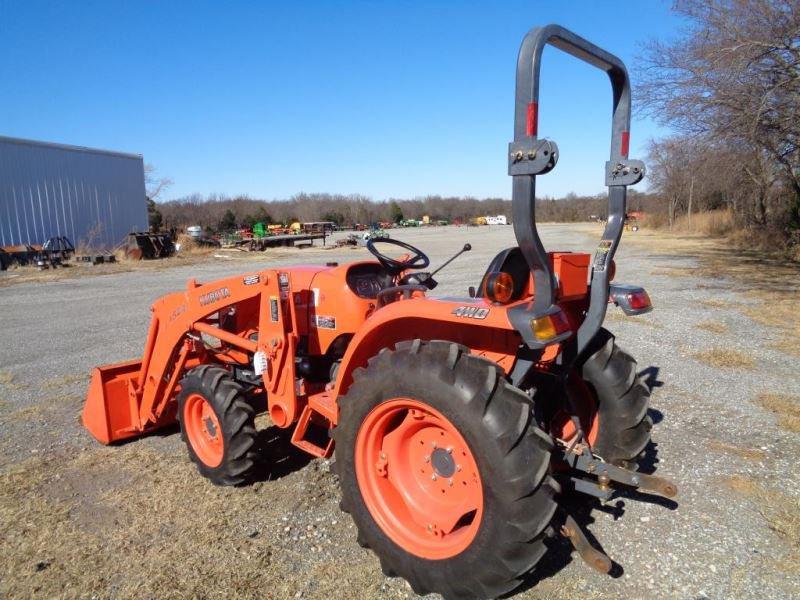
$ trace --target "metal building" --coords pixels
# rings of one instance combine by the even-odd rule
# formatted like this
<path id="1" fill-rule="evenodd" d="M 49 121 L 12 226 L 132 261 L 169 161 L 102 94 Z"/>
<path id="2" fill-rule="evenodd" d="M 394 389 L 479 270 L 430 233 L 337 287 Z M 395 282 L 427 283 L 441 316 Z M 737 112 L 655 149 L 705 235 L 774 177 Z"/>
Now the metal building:
<path id="1" fill-rule="evenodd" d="M 54 236 L 67 236 L 75 245 L 86 244 L 96 248 L 114 248 L 130 231 L 146 231 L 148 224 L 145 191 L 143 157 L 139 155 L 4 137 L 0 136 L 0 245 L 39 244 Z"/>

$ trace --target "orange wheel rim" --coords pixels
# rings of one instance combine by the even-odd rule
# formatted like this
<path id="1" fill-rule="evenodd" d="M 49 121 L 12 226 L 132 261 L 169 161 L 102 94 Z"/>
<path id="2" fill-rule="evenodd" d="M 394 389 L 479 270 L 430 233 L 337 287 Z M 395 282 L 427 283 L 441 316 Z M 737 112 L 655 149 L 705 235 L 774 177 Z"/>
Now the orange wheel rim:
<path id="1" fill-rule="evenodd" d="M 183 416 L 184 427 L 191 446 L 198 458 L 209 467 L 216 467 L 222 462 L 224 451 L 224 445 L 219 420 L 211 405 L 200 394 L 191 394 L 185 402 Z"/>
<path id="2" fill-rule="evenodd" d="M 389 538 L 407 552 L 426 559 L 447 559 L 464 551 L 474 539 L 480 526 L 483 510 L 483 498 L 481 478 L 472 451 L 455 426 L 439 412 L 422 402 L 406 398 L 395 398 L 382 403 L 369 413 L 360 427 L 355 446 L 355 466 L 357 479 L 363 499 L 374 520 Z"/>

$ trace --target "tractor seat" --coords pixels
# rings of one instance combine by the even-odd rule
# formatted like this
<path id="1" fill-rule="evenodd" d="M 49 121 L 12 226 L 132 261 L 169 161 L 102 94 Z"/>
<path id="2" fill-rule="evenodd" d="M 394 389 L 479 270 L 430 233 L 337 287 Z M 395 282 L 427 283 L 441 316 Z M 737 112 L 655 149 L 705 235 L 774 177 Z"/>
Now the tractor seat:
<path id="1" fill-rule="evenodd" d="M 512 247 L 501 251 L 495 257 L 490 263 L 477 289 L 476 297 L 485 297 L 485 282 L 488 275 L 493 272 L 503 271 L 507 273 L 511 276 L 514 283 L 514 290 L 510 301 L 515 301 L 520 299 L 526 290 L 530 276 L 530 269 L 519 247 Z"/>

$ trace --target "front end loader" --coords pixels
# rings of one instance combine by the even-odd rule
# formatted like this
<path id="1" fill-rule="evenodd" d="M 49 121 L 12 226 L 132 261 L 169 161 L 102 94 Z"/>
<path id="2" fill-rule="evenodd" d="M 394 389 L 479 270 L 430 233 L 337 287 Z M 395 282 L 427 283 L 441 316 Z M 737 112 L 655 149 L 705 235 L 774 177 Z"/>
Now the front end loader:
<path id="1" fill-rule="evenodd" d="M 516 245 L 499 253 L 467 296 L 438 298 L 429 295 L 437 283 L 424 251 L 394 238 L 371 238 L 366 244 L 374 259 L 351 263 L 264 269 L 211 282 L 189 281 L 185 289 L 156 300 L 142 359 L 94 369 L 82 421 L 95 438 L 106 445 L 134 438 L 178 422 L 191 459 L 202 475 L 219 486 L 245 484 L 266 456 L 257 455 L 255 414 L 266 411 L 274 427 L 287 429 L 296 448 L 317 457 L 333 457 L 342 492 L 342 505 L 357 526 L 359 543 L 375 551 L 386 575 L 404 577 L 418 594 L 437 592 L 448 598 L 492 598 L 512 592 L 545 554 L 547 537 L 564 534 L 593 568 L 608 573 L 611 559 L 590 544 L 568 508 L 578 496 L 590 503 L 632 490 L 672 497 L 678 492 L 674 483 L 637 469 L 650 441 L 649 389 L 634 360 L 602 325 L 610 304 L 633 316 L 653 309 L 644 288 L 614 283 L 615 255 L 624 226 L 627 187 L 643 179 L 645 165 L 629 158 L 630 90 L 627 72 L 620 59 L 556 25 L 531 30 L 523 40 L 518 59 L 514 135 L 507 152 Z M 543 49 L 549 44 L 608 73 L 613 99 L 611 152 L 605 169 L 609 219 L 595 253 L 546 252 L 535 223 L 535 181 L 557 165 L 558 145 L 538 135 L 539 70 Z"/>

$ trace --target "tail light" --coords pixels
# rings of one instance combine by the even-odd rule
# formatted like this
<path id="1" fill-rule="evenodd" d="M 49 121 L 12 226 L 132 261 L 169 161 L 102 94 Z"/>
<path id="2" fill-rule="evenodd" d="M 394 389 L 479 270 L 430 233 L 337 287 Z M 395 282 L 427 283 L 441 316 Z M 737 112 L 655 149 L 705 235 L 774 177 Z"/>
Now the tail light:
<path id="1" fill-rule="evenodd" d="M 617 284 L 612 284 L 609 289 L 609 300 L 621 308 L 626 315 L 636 315 L 650 312 L 653 308 L 651 300 L 648 294 L 644 288 L 636 286 Z"/>
<path id="2" fill-rule="evenodd" d="M 648 294 L 644 289 L 643 289 L 627 294 L 627 299 L 629 304 L 632 309 L 637 310 L 647 309 L 652 308 L 652 304 Z"/>

